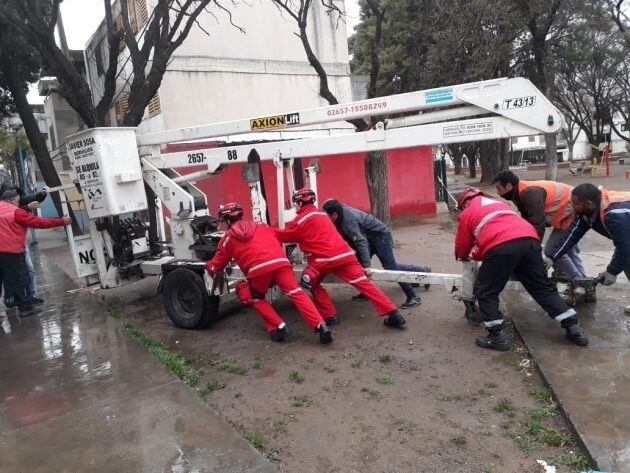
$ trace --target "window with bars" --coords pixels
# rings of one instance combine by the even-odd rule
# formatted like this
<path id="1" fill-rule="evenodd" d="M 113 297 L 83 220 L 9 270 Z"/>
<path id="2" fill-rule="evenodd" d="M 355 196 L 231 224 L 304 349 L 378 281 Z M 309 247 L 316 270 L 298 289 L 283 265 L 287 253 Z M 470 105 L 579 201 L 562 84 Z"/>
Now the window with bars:
<path id="1" fill-rule="evenodd" d="M 160 113 L 161 113 L 161 106 L 160 102 L 159 95 L 156 93 L 153 98 L 149 101 L 148 106 L 147 105 L 149 117 L 152 117 Z"/>

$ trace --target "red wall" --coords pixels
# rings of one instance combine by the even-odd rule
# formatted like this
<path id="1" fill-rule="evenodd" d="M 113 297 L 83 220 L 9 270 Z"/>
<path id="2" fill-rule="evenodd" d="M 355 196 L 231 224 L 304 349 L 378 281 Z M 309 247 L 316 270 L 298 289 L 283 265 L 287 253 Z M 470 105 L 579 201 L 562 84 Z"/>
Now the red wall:
<path id="1" fill-rule="evenodd" d="M 435 213 L 436 209 L 432 155 L 432 147 L 417 147 L 387 151 L 389 193 L 391 213 L 393 217 L 411 217 Z M 318 198 L 320 203 L 330 198 L 335 198 L 351 206 L 369 211 L 369 202 L 364 173 L 364 153 L 319 157 L 320 172 L 317 176 Z M 241 178 L 241 165 L 229 165 L 223 173 L 197 181 L 197 187 L 207 195 L 210 211 L 215 216 L 218 204 L 235 201 L 242 203 L 246 211 L 246 217 L 251 217 L 250 200 L 248 188 Z M 268 208 L 273 223 L 277 223 L 276 170 L 272 161 L 264 161 L 262 167 Z M 182 145 L 168 145 L 167 151 L 176 151 L 209 148 L 208 142 Z M 185 173 L 200 169 L 199 167 L 181 168 L 180 172 Z M 311 159 L 303 161 L 303 167 L 307 166 Z M 285 185 L 285 196 L 288 196 Z"/>

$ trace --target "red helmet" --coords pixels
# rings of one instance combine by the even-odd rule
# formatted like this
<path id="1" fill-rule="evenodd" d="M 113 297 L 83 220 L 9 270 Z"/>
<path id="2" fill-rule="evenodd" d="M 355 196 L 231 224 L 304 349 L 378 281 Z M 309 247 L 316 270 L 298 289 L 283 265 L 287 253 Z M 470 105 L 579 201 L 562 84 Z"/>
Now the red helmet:
<path id="1" fill-rule="evenodd" d="M 297 202 L 310 203 L 316 201 L 316 194 L 310 188 L 304 187 L 293 192 L 292 196 L 292 200 L 295 204 Z"/>
<path id="2" fill-rule="evenodd" d="M 483 191 L 481 189 L 474 187 L 468 187 L 461 192 L 459 196 L 457 201 L 457 205 L 458 209 L 462 209 L 464 204 L 469 200 L 479 195 L 483 195 Z"/>
<path id="3" fill-rule="evenodd" d="M 243 216 L 243 210 L 242 206 L 238 203 L 232 202 L 234 203 L 229 203 L 219 206 L 218 217 L 222 220 L 234 220 L 235 218 L 239 218 Z"/>

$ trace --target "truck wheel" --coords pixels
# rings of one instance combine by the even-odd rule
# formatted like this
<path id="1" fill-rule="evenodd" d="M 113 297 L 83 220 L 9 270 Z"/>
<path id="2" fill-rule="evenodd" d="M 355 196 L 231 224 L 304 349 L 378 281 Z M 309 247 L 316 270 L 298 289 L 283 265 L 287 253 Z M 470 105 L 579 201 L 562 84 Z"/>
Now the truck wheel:
<path id="1" fill-rule="evenodd" d="M 162 284 L 163 303 L 169 317 L 177 327 L 188 329 L 204 329 L 217 317 L 219 297 L 213 296 L 208 296 L 203 278 L 189 269 L 179 268 L 168 273 Z"/>

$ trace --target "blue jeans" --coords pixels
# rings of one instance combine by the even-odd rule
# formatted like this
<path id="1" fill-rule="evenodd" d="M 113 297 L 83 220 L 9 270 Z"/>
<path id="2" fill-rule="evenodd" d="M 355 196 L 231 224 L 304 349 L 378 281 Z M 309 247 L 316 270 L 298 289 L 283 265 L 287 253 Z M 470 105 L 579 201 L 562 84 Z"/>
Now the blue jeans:
<path id="1" fill-rule="evenodd" d="M 35 275 L 34 268 L 28 244 L 25 247 L 24 258 L 28 274 L 29 282 L 27 289 L 27 295 L 32 298 L 35 294 Z M 14 297 L 13 291 L 4 284 L 4 301 L 13 301 Z"/>
<path id="2" fill-rule="evenodd" d="M 586 277 L 586 273 L 579 255 L 579 249 L 578 245 L 575 245 L 564 255 L 556 261 L 554 265 L 557 270 L 572 278 L 579 277 Z M 560 247 L 568 235 L 568 230 L 553 229 L 548 239 L 544 249 L 545 256 L 549 257 L 558 251 Z"/>
<path id="3" fill-rule="evenodd" d="M 409 264 L 398 263 L 395 258 L 393 251 L 393 239 L 389 231 L 369 240 L 370 249 L 372 254 L 377 256 L 384 269 L 391 270 L 405 271 L 422 272 L 426 272 L 428 268 Z M 399 283 L 400 286 L 407 298 L 418 297 L 410 283 Z"/>

